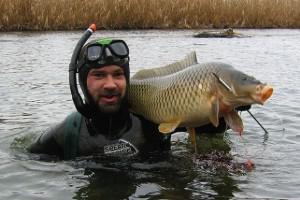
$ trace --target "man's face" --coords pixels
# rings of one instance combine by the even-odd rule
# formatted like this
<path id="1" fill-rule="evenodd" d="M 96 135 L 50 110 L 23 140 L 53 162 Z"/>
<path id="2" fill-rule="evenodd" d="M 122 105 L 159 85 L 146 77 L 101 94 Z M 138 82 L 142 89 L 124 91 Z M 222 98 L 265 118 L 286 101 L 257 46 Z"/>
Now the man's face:
<path id="1" fill-rule="evenodd" d="M 99 107 L 100 110 L 105 113 L 112 113 L 117 112 L 120 108 L 122 99 L 125 95 L 126 91 L 126 80 L 124 70 L 120 67 L 116 65 L 111 65 L 103 67 L 96 69 L 91 69 L 87 76 L 87 87 L 89 92 L 93 99 Z"/>

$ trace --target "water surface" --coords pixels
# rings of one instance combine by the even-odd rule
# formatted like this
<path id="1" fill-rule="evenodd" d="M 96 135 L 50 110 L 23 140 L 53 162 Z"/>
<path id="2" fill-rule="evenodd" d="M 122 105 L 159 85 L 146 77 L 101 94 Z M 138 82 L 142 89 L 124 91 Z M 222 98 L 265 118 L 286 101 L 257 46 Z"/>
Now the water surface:
<path id="1" fill-rule="evenodd" d="M 61 121 L 68 113 L 75 110 L 71 98 L 68 83 L 68 66 L 73 48 L 83 32 L 52 32 L 0 33 L 0 101 L 0 182 L 0 199 L 199 199 L 233 199 L 248 198 L 297 199 L 300 195 L 300 146 L 299 121 L 300 34 L 300 30 L 273 30 L 240 30 L 241 33 L 253 36 L 245 38 L 193 38 L 192 36 L 196 31 L 191 30 L 169 31 L 97 31 L 93 38 L 110 36 L 124 39 L 128 42 L 131 56 L 131 74 L 142 68 L 161 66 L 183 58 L 188 52 L 196 51 L 199 62 L 218 61 L 227 63 L 274 86 L 274 94 L 264 106 L 254 106 L 251 111 L 270 133 L 265 133 L 246 112 L 241 114 L 245 124 L 245 132 L 242 139 L 236 134 L 229 131 L 218 137 L 218 142 L 223 141 L 230 147 L 231 162 L 215 160 L 210 157 L 203 160 L 194 156 L 185 133 L 178 133 L 172 136 L 173 143 L 171 152 L 159 157 L 136 160 L 119 160 L 109 161 L 99 158 L 99 162 L 87 158 L 72 162 L 39 160 L 35 155 L 28 154 L 23 148 L 37 135 L 52 124 Z M 222 167 L 217 164 L 242 163 L 250 159 L 256 164 L 253 171 L 244 170 L 239 166 L 237 171 L 228 166 Z M 202 140 L 212 142 L 212 138 Z M 222 155 L 226 161 L 228 155 Z"/>

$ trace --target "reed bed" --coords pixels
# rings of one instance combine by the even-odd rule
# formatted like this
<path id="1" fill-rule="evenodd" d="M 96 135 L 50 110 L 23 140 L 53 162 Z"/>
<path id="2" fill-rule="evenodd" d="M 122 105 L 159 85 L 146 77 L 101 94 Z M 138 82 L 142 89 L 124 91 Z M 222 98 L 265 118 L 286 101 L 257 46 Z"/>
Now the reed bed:
<path id="1" fill-rule="evenodd" d="M 237 28 L 300 28 L 300 0 L 0 0 L 0 31 L 25 30 L 72 30 L 85 28 L 93 22 L 97 24 L 98 29 L 165 29 L 174 28 L 178 29 L 215 28 L 224 28 L 228 27 Z"/>

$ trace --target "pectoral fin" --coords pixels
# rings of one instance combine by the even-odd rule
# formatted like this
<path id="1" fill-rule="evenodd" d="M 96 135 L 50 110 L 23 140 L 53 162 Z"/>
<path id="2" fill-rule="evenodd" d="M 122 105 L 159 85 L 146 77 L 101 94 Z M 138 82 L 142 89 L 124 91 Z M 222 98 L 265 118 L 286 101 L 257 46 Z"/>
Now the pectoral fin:
<path id="1" fill-rule="evenodd" d="M 210 122 L 216 127 L 218 127 L 219 123 L 219 101 L 217 97 L 216 96 L 212 96 L 211 101 L 211 111 L 209 117 Z"/>
<path id="2" fill-rule="evenodd" d="M 160 132 L 165 134 L 173 132 L 179 125 L 180 124 L 182 120 L 179 118 L 177 118 L 168 122 L 161 123 L 159 126 L 159 130 Z"/>
<path id="3" fill-rule="evenodd" d="M 234 131 L 237 132 L 241 135 L 243 131 L 243 122 L 241 118 L 238 113 L 234 110 L 228 113 L 224 114 L 224 118 L 229 127 Z"/>

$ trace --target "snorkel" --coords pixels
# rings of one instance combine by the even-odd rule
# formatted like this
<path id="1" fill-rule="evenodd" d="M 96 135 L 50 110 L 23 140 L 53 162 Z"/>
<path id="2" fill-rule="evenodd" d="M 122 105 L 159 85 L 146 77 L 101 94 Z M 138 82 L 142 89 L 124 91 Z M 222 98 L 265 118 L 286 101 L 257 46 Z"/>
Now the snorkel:
<path id="1" fill-rule="evenodd" d="M 69 65 L 69 83 L 73 101 L 76 108 L 81 114 L 87 117 L 89 117 L 89 113 L 84 104 L 83 100 L 80 95 L 78 89 L 78 85 L 76 73 L 78 73 L 78 68 L 77 63 L 78 65 L 78 60 L 82 47 L 92 34 L 92 33 L 96 31 L 96 25 L 92 24 L 84 33 L 76 45 L 71 58 L 71 61 Z"/>

